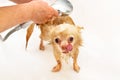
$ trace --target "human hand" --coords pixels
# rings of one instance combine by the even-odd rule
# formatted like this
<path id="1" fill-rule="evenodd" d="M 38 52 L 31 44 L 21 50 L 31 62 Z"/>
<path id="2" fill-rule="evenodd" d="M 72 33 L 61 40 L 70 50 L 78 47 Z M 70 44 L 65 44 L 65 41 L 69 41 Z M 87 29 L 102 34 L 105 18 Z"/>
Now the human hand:
<path id="1" fill-rule="evenodd" d="M 31 1 L 33 0 L 9 0 L 18 4 L 26 3 Z"/>
<path id="2" fill-rule="evenodd" d="M 42 24 L 46 22 L 54 17 L 58 16 L 58 12 L 55 10 L 45 2 L 42 0 L 36 0 L 29 2 L 29 6 L 30 5 L 32 9 L 30 10 L 32 10 L 31 14 L 32 12 L 31 16 L 32 14 L 31 19 L 31 20 L 38 24 Z"/>

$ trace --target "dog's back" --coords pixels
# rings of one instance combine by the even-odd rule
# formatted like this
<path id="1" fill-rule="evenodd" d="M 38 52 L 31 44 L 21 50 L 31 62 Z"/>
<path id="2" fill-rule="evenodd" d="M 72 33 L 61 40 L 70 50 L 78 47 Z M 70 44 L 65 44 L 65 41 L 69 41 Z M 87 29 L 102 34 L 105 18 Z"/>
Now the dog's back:
<path id="1" fill-rule="evenodd" d="M 41 34 L 40 35 L 40 39 L 41 39 L 40 43 L 40 47 L 38 47 L 42 50 L 44 50 L 44 46 L 43 41 L 46 40 L 44 41 L 49 41 L 50 39 L 50 34 L 52 29 L 56 26 L 61 24 L 66 23 L 74 25 L 74 23 L 71 17 L 69 16 L 63 16 L 65 15 L 57 17 L 56 17 L 44 24 L 38 25 L 38 26 L 40 29 Z M 27 49 L 28 42 L 33 31 L 34 27 L 34 22 L 33 25 L 32 23 L 28 29 L 27 28 L 26 41 L 26 47 Z"/>
<path id="2" fill-rule="evenodd" d="M 50 38 L 50 33 L 53 28 L 57 25 L 59 25 L 65 23 L 71 24 L 74 25 L 74 23 L 71 17 L 69 16 L 60 16 L 50 21 L 45 24 L 43 24 L 39 26 L 40 28 L 41 33 L 40 38 L 44 40 L 49 40 Z"/>

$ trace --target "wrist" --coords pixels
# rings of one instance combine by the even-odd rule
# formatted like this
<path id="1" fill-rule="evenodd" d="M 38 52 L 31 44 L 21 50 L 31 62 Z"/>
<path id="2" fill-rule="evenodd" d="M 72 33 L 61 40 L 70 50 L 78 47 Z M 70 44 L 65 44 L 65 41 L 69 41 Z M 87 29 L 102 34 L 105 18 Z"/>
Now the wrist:
<path id="1" fill-rule="evenodd" d="M 37 15 L 36 12 L 37 10 L 35 9 L 39 9 L 38 8 L 37 4 L 38 6 L 38 1 L 33 0 L 29 2 L 28 2 L 26 6 L 30 7 L 28 8 L 27 8 L 29 12 L 28 14 L 30 15 L 28 15 L 30 20 L 34 20 L 34 16 Z M 40 4 L 39 3 L 39 5 L 40 5 Z"/>
<path id="2" fill-rule="evenodd" d="M 33 10 L 32 4 L 30 2 L 28 3 L 20 4 L 21 8 L 22 11 L 20 12 L 24 12 L 22 14 L 24 15 L 20 16 L 24 19 L 24 22 L 29 21 L 30 21 L 32 16 Z"/>

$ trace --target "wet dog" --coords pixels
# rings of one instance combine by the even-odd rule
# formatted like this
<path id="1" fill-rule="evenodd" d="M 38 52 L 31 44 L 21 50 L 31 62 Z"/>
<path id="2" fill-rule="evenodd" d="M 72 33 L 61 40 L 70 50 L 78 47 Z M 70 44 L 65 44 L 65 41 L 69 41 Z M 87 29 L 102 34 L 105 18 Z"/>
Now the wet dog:
<path id="1" fill-rule="evenodd" d="M 39 25 L 40 31 L 41 31 L 40 38 L 41 39 L 39 48 L 40 50 L 44 50 L 45 49 L 44 44 L 44 40 L 46 41 L 50 41 L 51 45 L 52 44 L 55 58 L 57 62 L 57 65 L 51 70 L 54 72 L 60 71 L 60 70 L 62 66 L 62 59 L 66 59 L 65 60 L 69 58 L 70 57 L 74 58 L 73 59 L 73 68 L 77 73 L 78 71 L 79 73 L 80 67 L 78 66 L 77 59 L 79 52 L 79 46 L 83 45 L 82 44 L 82 40 L 80 30 L 81 32 L 82 27 L 76 26 L 73 21 L 71 17 L 69 16 L 60 16 L 56 18 L 55 18 L 50 21 L 47 22 L 47 23 Z M 34 25 L 35 25 L 34 23 L 27 29 L 26 42 L 26 49 L 27 47 L 28 41 L 33 31 Z"/>
<path id="2" fill-rule="evenodd" d="M 77 60 L 77 59 L 79 52 L 79 46 L 83 45 L 82 44 L 82 39 L 80 33 L 81 28 L 77 26 L 69 24 L 68 24 L 64 23 L 66 24 L 61 24 L 55 27 L 51 34 L 51 41 L 53 48 L 55 58 L 57 62 L 57 64 L 53 69 L 52 71 L 55 72 L 59 71 L 61 69 L 62 63 L 62 59 L 66 60 L 70 58 L 68 57 L 72 57 L 73 59 L 73 69 L 77 72 L 79 72 L 80 68 L 78 65 Z"/>

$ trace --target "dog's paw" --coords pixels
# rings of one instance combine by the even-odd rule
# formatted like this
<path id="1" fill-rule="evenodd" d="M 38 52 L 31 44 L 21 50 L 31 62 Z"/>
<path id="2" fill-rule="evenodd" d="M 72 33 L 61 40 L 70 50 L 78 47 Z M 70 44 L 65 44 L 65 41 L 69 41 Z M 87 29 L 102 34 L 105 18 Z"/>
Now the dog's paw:
<path id="1" fill-rule="evenodd" d="M 74 65 L 73 67 L 74 71 L 79 72 L 80 71 L 80 67 L 78 65 Z"/>
<path id="2" fill-rule="evenodd" d="M 45 48 L 42 44 L 41 46 L 40 44 L 39 49 L 44 51 L 45 49 Z"/>
<path id="3" fill-rule="evenodd" d="M 61 65 L 55 65 L 57 66 L 53 67 L 52 72 L 56 72 L 60 71 L 61 67 Z"/>

